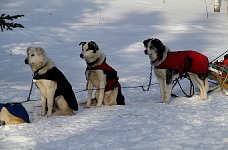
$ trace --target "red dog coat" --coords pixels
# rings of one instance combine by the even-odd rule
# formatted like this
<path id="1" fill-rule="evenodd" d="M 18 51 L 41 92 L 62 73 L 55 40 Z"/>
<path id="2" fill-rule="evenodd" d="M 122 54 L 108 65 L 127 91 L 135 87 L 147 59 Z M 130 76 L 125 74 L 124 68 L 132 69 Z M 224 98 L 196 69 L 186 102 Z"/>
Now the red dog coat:
<path id="1" fill-rule="evenodd" d="M 104 71 L 104 74 L 106 74 L 106 81 L 105 92 L 108 91 L 112 90 L 116 87 L 120 87 L 120 83 L 118 81 L 117 71 L 115 70 L 106 63 L 106 61 L 103 62 L 103 63 L 97 66 L 93 67 L 89 67 L 89 69 L 87 66 L 87 70 L 95 70 L 99 69 Z"/>
<path id="2" fill-rule="evenodd" d="M 122 96 L 121 88 L 120 84 L 118 80 L 117 71 L 112 68 L 112 67 L 107 64 L 105 60 L 104 59 L 103 63 L 97 66 L 93 67 L 87 66 L 87 67 L 86 71 L 91 70 L 95 70 L 99 69 L 103 71 L 106 76 L 106 81 L 105 92 L 112 90 L 116 87 L 120 87 L 118 89 L 118 93 L 116 98 L 117 104 L 118 105 L 125 105 L 125 99 L 123 95 Z"/>
<path id="3" fill-rule="evenodd" d="M 186 50 L 188 51 L 184 51 L 168 52 L 167 55 L 166 59 L 159 65 L 155 67 L 157 68 L 162 69 L 168 69 L 177 70 L 179 74 L 180 75 L 181 75 L 186 72 L 190 72 L 198 74 L 204 74 L 208 72 L 208 68 L 209 64 L 208 58 L 204 55 L 198 52 L 190 50 Z"/>

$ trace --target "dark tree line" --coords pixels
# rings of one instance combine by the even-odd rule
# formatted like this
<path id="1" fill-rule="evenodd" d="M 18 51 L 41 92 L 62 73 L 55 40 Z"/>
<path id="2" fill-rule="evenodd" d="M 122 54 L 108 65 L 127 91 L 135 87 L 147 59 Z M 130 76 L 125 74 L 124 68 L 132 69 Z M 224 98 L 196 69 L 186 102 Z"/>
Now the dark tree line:
<path id="1" fill-rule="evenodd" d="M 2 32 L 5 30 L 13 30 L 13 28 L 24 28 L 24 26 L 18 23 L 15 23 L 13 22 L 14 20 L 24 16 L 25 15 L 12 15 L 14 16 L 9 15 L 1 14 L 0 19 L 0 27 Z"/>

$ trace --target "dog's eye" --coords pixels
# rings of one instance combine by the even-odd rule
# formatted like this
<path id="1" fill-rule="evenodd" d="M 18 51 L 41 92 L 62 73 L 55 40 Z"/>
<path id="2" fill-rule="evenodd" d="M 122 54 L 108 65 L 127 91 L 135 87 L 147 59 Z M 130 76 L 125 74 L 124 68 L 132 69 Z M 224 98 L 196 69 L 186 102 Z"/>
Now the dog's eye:
<path id="1" fill-rule="evenodd" d="M 35 56 L 35 54 L 31 54 L 31 56 Z"/>

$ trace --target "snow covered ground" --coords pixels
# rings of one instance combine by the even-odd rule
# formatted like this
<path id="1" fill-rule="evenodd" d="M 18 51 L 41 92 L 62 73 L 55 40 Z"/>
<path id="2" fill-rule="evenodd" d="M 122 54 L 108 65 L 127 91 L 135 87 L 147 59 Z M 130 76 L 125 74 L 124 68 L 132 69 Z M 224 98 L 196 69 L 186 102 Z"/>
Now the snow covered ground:
<path id="1" fill-rule="evenodd" d="M 79 56 L 81 49 L 78 44 L 82 41 L 95 40 L 107 56 L 108 63 L 115 68 L 118 72 L 122 86 L 135 86 L 148 84 L 150 69 L 149 58 L 144 55 L 142 41 L 150 37 L 158 37 L 173 50 L 183 50 L 192 49 L 204 53 L 211 61 L 228 48 L 228 15 L 226 11 L 227 1 L 222 1 L 222 9 L 220 13 L 213 13 L 213 0 L 202 0 L 117 0 L 113 1 L 109 0 L 41 0 L 37 1 L 17 0 L 1 0 L 0 9 L 0 14 L 22 14 L 26 16 L 15 21 L 24 25 L 25 29 L 16 29 L 12 31 L 5 31 L 0 33 L 0 103 L 21 102 L 27 99 L 32 77 L 32 73 L 29 67 L 24 64 L 26 50 L 27 46 L 36 45 L 43 47 L 49 56 L 66 76 L 76 92 L 85 89 L 86 82 L 84 74 L 86 64 Z M 38 90 L 34 87 L 31 99 L 38 101 L 23 103 L 29 113 L 32 124 L 0 126 L 0 149 L 8 150 L 15 149 L 91 149 L 161 149 L 169 150 L 178 149 L 228 149 L 228 97 L 218 91 L 210 94 L 208 101 L 200 101 L 198 95 L 188 98 L 184 97 L 179 88 L 175 88 L 173 92 L 180 97 L 172 98 L 169 104 L 160 103 L 159 89 L 157 84 L 153 84 L 149 92 L 143 92 L 140 88 L 128 89 L 123 89 L 123 93 L 126 99 L 126 106 L 107 106 L 100 108 L 85 109 L 80 106 L 79 110 L 75 116 L 65 117 L 55 117 L 47 118 L 40 115 L 41 110 Z M 85 101 L 87 95 L 85 91 L 75 94 L 79 103 Z M 187 82 L 183 80 L 183 87 L 188 88 Z M 154 75 L 153 75 L 152 83 L 158 83 Z M 207 19 L 206 5 L 209 11 Z"/>

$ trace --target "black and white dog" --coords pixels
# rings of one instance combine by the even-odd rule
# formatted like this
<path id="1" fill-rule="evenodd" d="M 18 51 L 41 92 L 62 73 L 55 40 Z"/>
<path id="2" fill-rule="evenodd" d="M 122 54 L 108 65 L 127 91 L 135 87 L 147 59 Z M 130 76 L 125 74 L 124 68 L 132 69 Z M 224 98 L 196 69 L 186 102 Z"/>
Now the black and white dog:
<path id="1" fill-rule="evenodd" d="M 88 95 L 87 102 L 85 106 L 85 108 L 89 108 L 94 105 L 97 107 L 101 107 L 103 105 L 125 105 L 125 99 L 121 91 L 121 86 L 118 80 L 118 78 L 117 71 L 115 70 L 110 66 L 106 63 L 106 57 L 104 53 L 100 50 L 97 44 L 93 41 L 88 41 L 90 42 L 80 42 L 82 43 L 78 44 L 82 46 L 82 51 L 80 55 L 80 57 L 86 61 L 87 66 L 86 71 L 86 75 L 88 86 Z M 93 92 L 92 90 L 94 86 L 96 88 L 95 97 L 96 95 L 95 101 L 93 101 L 92 96 Z"/>
<path id="2" fill-rule="evenodd" d="M 208 83 L 208 67 L 209 65 L 208 58 L 202 54 L 192 50 L 180 51 L 171 52 L 168 47 L 165 46 L 159 39 L 155 38 L 149 38 L 151 39 L 147 39 L 143 42 L 145 49 L 144 53 L 150 57 L 151 63 L 155 66 L 154 71 L 157 78 L 160 86 L 160 90 L 161 98 L 162 102 L 168 103 L 171 94 L 172 88 L 172 81 L 177 77 L 182 75 L 182 74 L 187 72 L 189 75 L 194 84 L 195 84 L 199 87 L 200 91 L 200 97 L 203 101 L 207 99 L 207 92 L 209 88 Z"/>

